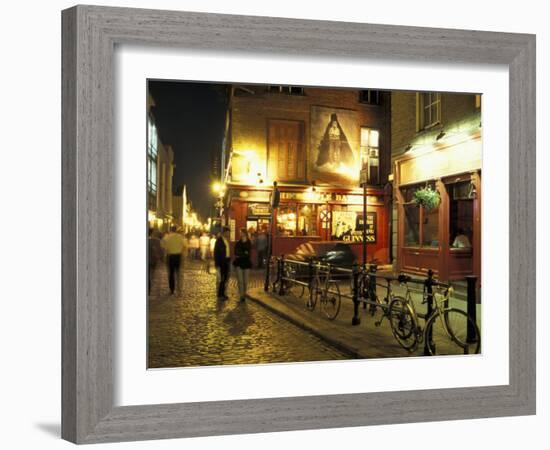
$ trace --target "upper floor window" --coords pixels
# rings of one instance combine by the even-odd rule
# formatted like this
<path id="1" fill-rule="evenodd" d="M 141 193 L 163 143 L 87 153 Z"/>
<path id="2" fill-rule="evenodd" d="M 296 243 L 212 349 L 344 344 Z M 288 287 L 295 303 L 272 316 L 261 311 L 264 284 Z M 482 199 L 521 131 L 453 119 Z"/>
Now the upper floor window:
<path id="1" fill-rule="evenodd" d="M 361 127 L 361 141 L 360 146 L 361 154 L 362 168 L 367 170 L 367 184 L 374 185 L 380 184 L 379 161 L 379 140 L 380 134 L 378 130 L 365 127 Z"/>
<path id="2" fill-rule="evenodd" d="M 157 190 L 157 166 L 158 144 L 158 136 L 156 127 L 154 123 L 151 118 L 148 119 L 147 148 L 147 180 L 148 190 L 151 194 L 155 194 Z"/>
<path id="3" fill-rule="evenodd" d="M 290 95 L 304 95 L 304 87 L 294 86 L 273 85 L 269 85 L 268 87 L 267 85 L 267 92 L 272 93 L 278 93 Z"/>
<path id="4" fill-rule="evenodd" d="M 380 91 L 376 90 L 362 90 L 360 91 L 359 92 L 359 101 L 362 103 L 373 105 L 379 105 L 380 103 Z"/>
<path id="5" fill-rule="evenodd" d="M 427 129 L 441 123 L 441 94 L 433 92 L 417 93 L 418 105 L 418 116 L 419 118 L 418 129 L 421 130 Z"/>

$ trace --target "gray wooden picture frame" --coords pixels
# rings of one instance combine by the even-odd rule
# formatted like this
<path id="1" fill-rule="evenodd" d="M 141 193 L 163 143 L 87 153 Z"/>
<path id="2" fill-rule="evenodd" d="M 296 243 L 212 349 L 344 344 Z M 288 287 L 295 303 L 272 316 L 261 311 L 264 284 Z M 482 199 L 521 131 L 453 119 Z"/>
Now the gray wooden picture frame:
<path id="1" fill-rule="evenodd" d="M 319 21 L 89 6 L 78 6 L 62 11 L 62 400 L 62 438 L 78 443 L 88 443 L 325 428 L 535 414 L 535 35 Z M 497 386 L 278 398 L 114 407 L 113 399 L 113 329 L 115 269 L 113 258 L 114 236 L 113 212 L 114 202 L 114 85 L 113 55 L 116 44 L 142 44 L 203 50 L 221 50 L 282 55 L 312 55 L 329 58 L 368 58 L 506 65 L 509 69 L 510 216 L 509 341 L 509 384 Z"/>

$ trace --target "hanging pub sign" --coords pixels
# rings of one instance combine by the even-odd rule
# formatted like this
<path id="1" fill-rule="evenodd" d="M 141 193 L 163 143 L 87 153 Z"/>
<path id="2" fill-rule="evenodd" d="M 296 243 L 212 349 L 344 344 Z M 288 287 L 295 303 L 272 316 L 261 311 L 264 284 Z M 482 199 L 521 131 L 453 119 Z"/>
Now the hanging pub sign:
<path id="1" fill-rule="evenodd" d="M 332 211 L 332 239 L 350 242 L 362 242 L 363 231 L 363 227 L 366 226 L 366 239 L 367 243 L 376 243 L 377 235 L 377 221 L 376 212 L 366 212 L 366 221 L 363 220 L 363 212 L 345 211 Z"/>

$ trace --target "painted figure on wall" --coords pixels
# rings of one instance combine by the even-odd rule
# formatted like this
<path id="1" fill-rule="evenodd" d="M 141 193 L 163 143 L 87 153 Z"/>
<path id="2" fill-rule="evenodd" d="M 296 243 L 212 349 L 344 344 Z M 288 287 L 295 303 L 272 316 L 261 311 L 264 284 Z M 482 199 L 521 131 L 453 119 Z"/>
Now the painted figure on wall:
<path id="1" fill-rule="evenodd" d="M 337 166 L 341 163 L 347 166 L 354 165 L 354 155 L 347 138 L 338 120 L 337 114 L 331 114 L 330 121 L 326 128 L 324 135 L 318 147 L 318 155 L 316 165 L 319 167 L 323 166 L 327 164 Z"/>

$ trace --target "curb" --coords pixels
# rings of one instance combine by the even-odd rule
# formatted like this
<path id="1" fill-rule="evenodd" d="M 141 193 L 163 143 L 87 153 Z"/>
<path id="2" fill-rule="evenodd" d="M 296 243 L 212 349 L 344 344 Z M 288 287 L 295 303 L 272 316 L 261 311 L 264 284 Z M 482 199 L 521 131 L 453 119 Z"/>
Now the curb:
<path id="1" fill-rule="evenodd" d="M 355 359 L 363 359 L 366 357 L 356 350 L 357 349 L 352 348 L 341 341 L 333 338 L 322 332 L 314 326 L 306 323 L 298 318 L 281 310 L 280 308 L 275 307 L 248 293 L 247 298 L 260 305 L 266 309 L 288 321 L 302 329 L 314 335 L 340 351 L 347 354 Z M 278 296 L 275 296 L 278 302 L 282 302 Z"/>

